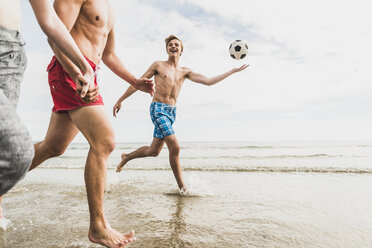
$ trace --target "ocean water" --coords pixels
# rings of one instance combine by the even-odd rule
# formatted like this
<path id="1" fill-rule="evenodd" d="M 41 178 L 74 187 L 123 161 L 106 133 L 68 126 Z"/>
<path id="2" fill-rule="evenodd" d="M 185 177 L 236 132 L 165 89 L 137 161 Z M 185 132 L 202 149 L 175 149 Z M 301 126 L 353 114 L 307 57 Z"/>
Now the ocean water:
<path id="1" fill-rule="evenodd" d="M 372 141 L 326 141 L 266 142 L 203 142 L 195 143 L 181 142 L 181 162 L 186 183 L 191 192 L 191 196 L 181 196 L 176 189 L 176 184 L 168 162 L 168 152 L 165 147 L 159 157 L 131 160 L 121 173 L 115 173 L 116 164 L 120 161 L 121 152 L 129 152 L 147 143 L 119 143 L 109 160 L 105 204 L 106 217 L 114 228 L 123 232 L 136 231 L 137 240 L 129 247 L 193 247 L 197 248 L 226 247 L 372 247 L 372 162 Z M 89 217 L 83 175 L 85 160 L 88 149 L 87 144 L 71 144 L 65 154 L 58 158 L 51 159 L 27 175 L 25 179 L 7 194 L 3 201 L 6 222 L 0 223 L 0 247 L 100 247 L 89 242 L 87 236 Z"/>
<path id="2" fill-rule="evenodd" d="M 372 141 L 333 141 L 271 142 L 215 142 L 211 143 L 205 142 L 194 143 L 188 142 L 181 143 L 181 162 L 183 170 L 190 171 L 227 171 L 250 172 L 317 172 L 321 173 L 325 172 L 340 173 L 372 173 Z M 87 144 L 71 144 L 69 148 L 63 156 L 46 161 L 43 165 L 44 168 L 73 169 L 84 167 L 86 158 L 89 148 Z M 165 145 L 161 154 L 156 159 L 152 158 L 145 158 L 131 161 L 126 165 L 127 169 L 136 170 L 169 170 L 168 156 L 168 152 Z M 108 166 L 109 170 L 115 168 L 120 161 L 120 155 L 123 151 L 127 153 L 142 146 L 150 144 L 144 143 L 119 143 L 110 157 Z"/>
<path id="3" fill-rule="evenodd" d="M 181 162 L 183 170 L 194 171 L 228 171 L 251 172 L 327 172 L 337 173 L 339 172 L 346 173 L 372 173 L 372 141 L 306 141 L 298 142 L 292 141 L 290 142 L 215 142 L 211 143 L 205 142 L 194 143 L 188 142 L 181 143 Z M 63 156 L 46 161 L 43 165 L 44 168 L 75 169 L 84 167 L 86 158 L 89 148 L 87 144 L 71 144 L 69 148 Z M 161 154 L 156 159 L 150 158 L 145 158 L 137 160 L 132 160 L 127 166 L 128 169 L 139 170 L 156 170 L 169 169 L 168 156 L 168 152 L 165 145 Z M 108 168 L 115 168 L 120 159 L 120 154 L 124 152 L 128 153 L 148 143 L 119 143 L 110 157 L 109 161 Z"/>

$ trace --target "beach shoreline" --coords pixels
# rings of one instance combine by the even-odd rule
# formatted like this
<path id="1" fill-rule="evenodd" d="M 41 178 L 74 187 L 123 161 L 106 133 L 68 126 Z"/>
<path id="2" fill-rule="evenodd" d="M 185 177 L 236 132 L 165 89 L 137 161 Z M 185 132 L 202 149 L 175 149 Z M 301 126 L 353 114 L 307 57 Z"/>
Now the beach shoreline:
<path id="1" fill-rule="evenodd" d="M 178 195 L 171 171 L 163 170 L 148 171 L 126 170 L 119 174 L 109 169 L 105 199 L 105 209 L 112 226 L 124 232 L 136 230 L 138 240 L 129 247 L 196 247 L 201 248 L 226 246 L 231 247 L 367 247 L 372 241 L 372 225 L 370 221 L 372 213 L 368 206 L 372 203 L 372 174 L 263 173 L 213 172 L 185 172 L 185 177 L 194 194 L 191 198 Z M 33 171 L 4 198 L 3 204 L 6 216 L 11 221 L 6 231 L 0 230 L 0 237 L 3 247 L 98 247 L 88 241 L 87 234 L 89 219 L 82 169 L 38 169 Z"/>

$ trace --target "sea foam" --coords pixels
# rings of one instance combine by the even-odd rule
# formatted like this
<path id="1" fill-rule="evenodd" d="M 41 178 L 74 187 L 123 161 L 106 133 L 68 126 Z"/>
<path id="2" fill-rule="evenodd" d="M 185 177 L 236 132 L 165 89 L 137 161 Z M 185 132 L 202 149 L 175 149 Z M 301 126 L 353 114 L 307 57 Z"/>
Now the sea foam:
<path id="1" fill-rule="evenodd" d="M 180 190 L 178 190 L 178 193 L 183 196 L 210 196 L 214 195 L 213 189 L 211 187 L 208 181 L 201 179 L 195 174 L 190 174 L 185 180 L 185 187 Z"/>
<path id="2" fill-rule="evenodd" d="M 2 228 L 5 232 L 6 230 L 10 224 L 11 222 L 10 220 L 5 218 L 6 217 L 4 217 L 0 219 L 0 228 Z"/>

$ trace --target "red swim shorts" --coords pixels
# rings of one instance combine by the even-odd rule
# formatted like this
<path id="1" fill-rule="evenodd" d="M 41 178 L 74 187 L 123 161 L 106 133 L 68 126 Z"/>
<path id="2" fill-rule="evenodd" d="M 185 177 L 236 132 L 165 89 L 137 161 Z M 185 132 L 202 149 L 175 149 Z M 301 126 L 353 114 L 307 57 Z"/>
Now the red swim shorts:
<path id="1" fill-rule="evenodd" d="M 83 102 L 81 98 L 76 91 L 76 87 L 75 83 L 56 58 L 54 55 L 51 61 L 47 68 L 48 74 L 48 80 L 54 104 L 52 112 L 66 112 L 69 110 L 76 109 L 82 107 L 94 105 L 103 105 L 103 98 L 99 94 L 97 101 L 89 103 Z M 88 62 L 92 67 L 95 74 L 95 84 L 97 87 L 97 70 L 99 69 L 93 62 L 86 58 Z"/>

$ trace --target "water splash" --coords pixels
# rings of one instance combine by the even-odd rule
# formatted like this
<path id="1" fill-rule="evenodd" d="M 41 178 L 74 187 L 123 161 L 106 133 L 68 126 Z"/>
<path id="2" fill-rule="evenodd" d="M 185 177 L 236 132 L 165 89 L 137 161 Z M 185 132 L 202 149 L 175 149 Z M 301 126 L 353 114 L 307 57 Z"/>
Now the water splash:
<path id="1" fill-rule="evenodd" d="M 121 174 L 115 172 L 117 171 L 113 170 L 109 170 L 107 174 L 106 183 L 108 185 L 118 184 L 122 182 Z"/>
<path id="2" fill-rule="evenodd" d="M 10 220 L 5 218 L 6 217 L 4 217 L 0 219 L 0 228 L 2 228 L 5 232 L 6 230 L 9 226 L 11 222 Z"/>
<path id="3" fill-rule="evenodd" d="M 117 173 L 114 171 L 108 171 L 106 181 L 106 186 L 105 193 L 112 193 L 112 192 L 116 185 L 118 185 L 122 180 L 119 173 Z"/>
<path id="4" fill-rule="evenodd" d="M 178 190 L 178 193 L 182 196 L 210 196 L 214 195 L 214 193 L 208 181 L 201 179 L 196 175 L 192 174 L 186 178 L 185 181 L 185 187 L 180 190 Z"/>

